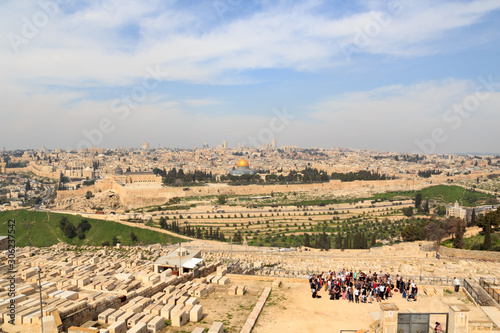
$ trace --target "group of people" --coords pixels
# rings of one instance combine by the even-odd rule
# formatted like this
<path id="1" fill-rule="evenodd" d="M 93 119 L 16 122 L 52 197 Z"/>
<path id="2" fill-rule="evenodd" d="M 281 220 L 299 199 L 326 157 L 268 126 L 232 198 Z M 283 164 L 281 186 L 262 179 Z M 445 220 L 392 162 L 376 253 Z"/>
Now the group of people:
<path id="1" fill-rule="evenodd" d="M 333 271 L 323 272 L 317 275 L 315 274 L 308 277 L 313 298 L 322 298 L 318 293 L 322 288 L 329 293 L 330 300 L 335 300 L 346 299 L 350 302 L 355 303 L 367 303 L 380 302 L 389 298 L 396 292 L 402 293 L 400 294 L 409 301 L 417 301 L 418 288 L 414 281 L 409 280 L 405 282 L 401 276 L 397 275 L 394 280 L 388 273 L 383 274 L 382 272 L 378 273 L 369 271 L 368 274 L 361 271 L 357 272 L 342 269 L 337 272 Z"/>

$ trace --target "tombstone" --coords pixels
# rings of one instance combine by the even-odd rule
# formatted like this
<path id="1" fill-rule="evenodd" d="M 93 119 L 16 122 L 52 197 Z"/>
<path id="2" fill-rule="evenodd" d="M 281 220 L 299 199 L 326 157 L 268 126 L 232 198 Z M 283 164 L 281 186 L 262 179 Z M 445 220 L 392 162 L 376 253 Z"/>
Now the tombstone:
<path id="1" fill-rule="evenodd" d="M 218 268 L 217 266 L 217 273 L 216 271 L 217 276 L 222 276 L 226 275 L 227 271 L 227 267 L 223 266 L 219 266 Z"/>
<path id="2" fill-rule="evenodd" d="M 228 290 L 228 294 L 233 296 L 236 295 L 238 287 L 239 286 L 233 285 L 235 286 L 231 286 Z"/>
<path id="3" fill-rule="evenodd" d="M 169 320 L 170 318 L 170 313 L 173 308 L 174 310 L 175 304 L 170 304 L 165 305 L 163 308 L 162 308 L 160 313 L 162 317 L 166 320 Z"/>
<path id="4" fill-rule="evenodd" d="M 237 295 L 242 296 L 246 293 L 246 287 L 244 286 L 239 286 L 237 289 Z"/>
<path id="5" fill-rule="evenodd" d="M 180 327 L 184 325 L 189 321 L 189 317 L 187 313 L 185 311 L 181 310 L 180 311 L 174 312 L 171 313 L 171 325 L 174 327 Z"/>
<path id="6" fill-rule="evenodd" d="M 157 316 L 151 320 L 147 325 L 147 331 L 151 333 L 156 333 L 163 329 L 165 326 L 164 320 L 163 317 Z"/>
<path id="7" fill-rule="evenodd" d="M 98 323 L 102 325 L 107 323 L 108 316 L 115 312 L 117 310 L 110 308 L 112 309 L 108 309 L 98 315 Z"/>
<path id="8" fill-rule="evenodd" d="M 148 333 L 148 329 L 146 324 L 144 323 L 137 323 L 128 330 L 127 333 Z"/>
<path id="9" fill-rule="evenodd" d="M 397 324 L 399 308 L 393 303 L 381 303 L 380 306 L 381 311 L 380 315 L 380 319 L 382 327 L 382 333 L 397 333 Z"/>
<path id="10" fill-rule="evenodd" d="M 469 332 L 468 317 L 470 309 L 466 306 L 462 304 L 449 304 L 449 319 L 448 317 L 449 323 L 448 327 L 449 329 L 449 333 L 465 333 Z"/>
<path id="11" fill-rule="evenodd" d="M 223 324 L 222 322 L 214 322 L 210 328 L 208 332 L 209 333 L 224 333 Z"/>
<path id="12" fill-rule="evenodd" d="M 121 321 L 116 321 L 118 322 L 115 322 L 111 325 L 108 328 L 109 332 L 112 333 L 124 333 L 127 331 L 127 327 L 125 322 Z"/>
<path id="13" fill-rule="evenodd" d="M 188 305 L 194 305 L 198 304 L 198 299 L 195 297 L 190 297 L 186 302 L 185 304 Z"/>
<path id="14" fill-rule="evenodd" d="M 218 282 L 219 285 L 225 285 L 229 282 L 229 278 L 227 276 L 223 276 L 225 277 L 220 278 Z"/>
<path id="15" fill-rule="evenodd" d="M 188 319 L 192 322 L 198 322 L 202 320 L 203 318 L 203 306 L 199 304 L 195 305 L 194 306 L 189 313 L 190 319 Z"/>
<path id="16" fill-rule="evenodd" d="M 127 326 L 128 328 L 132 328 L 134 326 L 138 323 L 139 323 L 139 320 L 144 317 L 144 314 L 142 313 L 137 313 L 127 320 Z"/>
<path id="17" fill-rule="evenodd" d="M 203 333 L 205 332 L 205 328 L 197 327 L 195 327 L 192 332 L 193 333 Z"/>

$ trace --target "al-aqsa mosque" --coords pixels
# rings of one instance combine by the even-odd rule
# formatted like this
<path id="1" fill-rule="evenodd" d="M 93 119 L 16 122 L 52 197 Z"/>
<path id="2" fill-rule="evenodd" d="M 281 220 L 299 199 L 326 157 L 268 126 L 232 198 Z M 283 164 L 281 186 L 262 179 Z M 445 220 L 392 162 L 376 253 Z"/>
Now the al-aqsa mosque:
<path id="1" fill-rule="evenodd" d="M 234 176 L 249 175 L 253 175 L 257 174 L 257 172 L 249 168 L 249 164 L 247 160 L 245 159 L 240 159 L 237 163 L 236 169 L 234 170 L 229 171 L 229 174 Z"/>

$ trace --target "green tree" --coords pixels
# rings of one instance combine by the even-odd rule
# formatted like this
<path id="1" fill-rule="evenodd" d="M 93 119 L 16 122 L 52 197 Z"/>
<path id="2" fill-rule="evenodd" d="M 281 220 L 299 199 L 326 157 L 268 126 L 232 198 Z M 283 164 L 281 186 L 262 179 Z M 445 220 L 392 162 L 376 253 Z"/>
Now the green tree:
<path id="1" fill-rule="evenodd" d="M 413 216 L 413 208 L 411 207 L 406 207 L 402 209 L 402 213 L 407 217 L 409 217 Z"/>
<path id="2" fill-rule="evenodd" d="M 337 249 L 341 249 L 342 247 L 342 237 L 340 233 L 337 233 L 335 241 L 335 248 Z"/>
<path id="3" fill-rule="evenodd" d="M 477 223 L 477 218 L 475 208 L 473 208 L 471 215 L 470 225 L 473 226 L 475 226 Z"/>
<path id="4" fill-rule="evenodd" d="M 87 200 L 95 196 L 93 194 L 91 191 L 87 191 L 85 197 Z"/>
<path id="5" fill-rule="evenodd" d="M 443 224 L 443 220 L 439 220 L 441 221 L 432 221 L 426 225 L 425 230 L 426 228 L 426 238 L 432 241 L 434 241 L 438 244 L 440 244 L 447 232 L 446 229 Z"/>
<path id="6" fill-rule="evenodd" d="M 304 236 L 304 245 L 305 247 L 309 247 L 311 246 L 310 241 L 310 237 L 308 233 L 305 233 Z"/>
<path id="7" fill-rule="evenodd" d="M 427 199 L 424 203 L 423 209 L 424 213 L 429 214 L 430 212 L 429 203 Z"/>
<path id="8" fill-rule="evenodd" d="M 119 242 L 118 238 L 116 237 L 118 236 L 114 236 L 112 239 L 112 242 L 113 246 L 116 246 Z"/>
<path id="9" fill-rule="evenodd" d="M 438 205 L 436 213 L 439 216 L 445 216 L 446 214 L 446 207 L 441 205 Z"/>
<path id="10" fill-rule="evenodd" d="M 66 237 L 70 239 L 74 238 L 76 235 L 77 234 L 75 226 L 70 222 L 67 222 L 64 226 L 63 232 Z"/>
<path id="11" fill-rule="evenodd" d="M 372 232 L 370 246 L 372 247 L 376 245 L 377 233 L 378 232 L 374 232 L 373 234 Z"/>
<path id="12" fill-rule="evenodd" d="M 421 208 L 422 200 L 422 194 L 420 193 L 416 193 L 415 198 L 415 208 L 419 209 Z"/>
<path id="13" fill-rule="evenodd" d="M 91 229 L 91 224 L 86 219 L 82 219 L 79 224 L 78 223 L 77 229 L 82 230 L 80 231 L 85 232 Z"/>
<path id="14" fill-rule="evenodd" d="M 160 228 L 164 229 L 168 229 L 167 228 L 168 223 L 167 223 L 165 218 L 162 216 L 161 218 L 160 216 L 159 222 Z"/>
<path id="15" fill-rule="evenodd" d="M 218 194 L 217 199 L 218 204 L 222 205 L 226 204 L 227 200 L 227 196 L 225 195 L 219 195 Z"/>
<path id="16" fill-rule="evenodd" d="M 130 237 L 132 241 L 132 242 L 136 242 L 138 239 L 138 238 L 132 230 L 130 233 Z"/>
<path id="17" fill-rule="evenodd" d="M 106 247 L 110 246 L 110 245 L 109 241 L 102 241 L 101 244 L 101 246 Z"/>
<path id="18" fill-rule="evenodd" d="M 464 246 L 464 241 L 465 225 L 463 224 L 461 219 L 457 219 L 456 222 L 456 227 L 454 243 L 455 248 L 462 249 Z"/>
<path id="19" fill-rule="evenodd" d="M 25 186 L 25 191 L 27 192 L 31 190 L 31 187 L 29 179 L 28 179 Z"/>
<path id="20" fill-rule="evenodd" d="M 350 234 L 347 234 L 345 238 L 343 240 L 342 249 L 349 249 L 351 248 L 350 243 Z"/>
<path id="21" fill-rule="evenodd" d="M 492 245 L 492 235 L 494 228 L 497 232 L 500 225 L 500 207 L 496 211 L 492 211 L 478 217 L 477 221 L 477 225 L 483 228 L 484 239 L 482 249 L 485 250 L 490 250 Z"/>
<path id="22" fill-rule="evenodd" d="M 239 231 L 237 232 L 233 235 L 233 242 L 236 243 L 241 243 L 243 240 L 241 233 Z"/>

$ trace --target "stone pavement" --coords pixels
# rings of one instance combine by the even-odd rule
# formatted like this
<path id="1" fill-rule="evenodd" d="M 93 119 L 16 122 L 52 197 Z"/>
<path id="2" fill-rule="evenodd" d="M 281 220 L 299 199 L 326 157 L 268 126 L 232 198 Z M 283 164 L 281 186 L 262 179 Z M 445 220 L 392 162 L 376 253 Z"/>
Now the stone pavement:
<path id="1" fill-rule="evenodd" d="M 497 307 L 491 306 L 482 306 L 481 308 L 484 312 L 495 325 L 496 327 L 500 327 L 500 311 Z"/>

